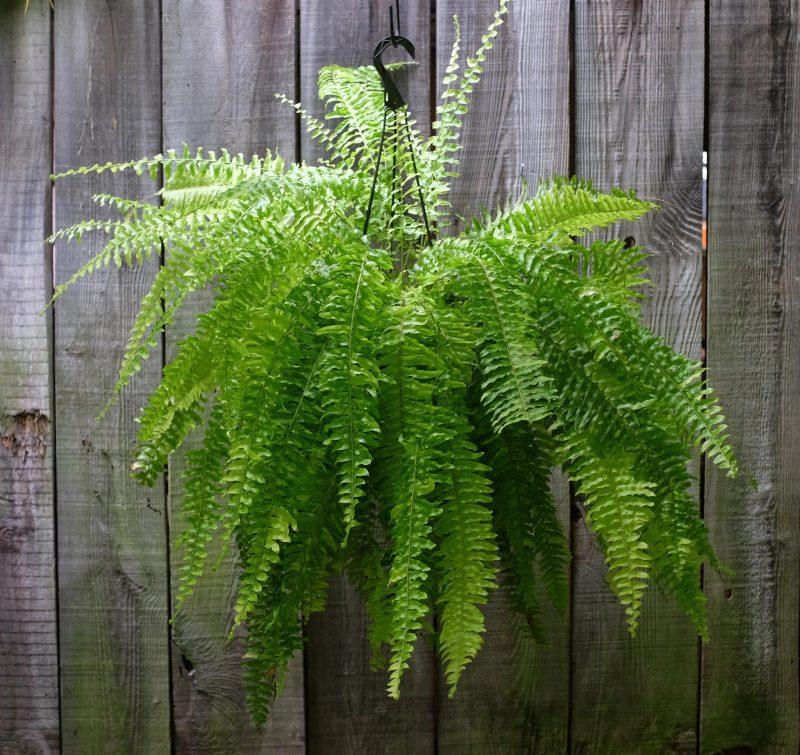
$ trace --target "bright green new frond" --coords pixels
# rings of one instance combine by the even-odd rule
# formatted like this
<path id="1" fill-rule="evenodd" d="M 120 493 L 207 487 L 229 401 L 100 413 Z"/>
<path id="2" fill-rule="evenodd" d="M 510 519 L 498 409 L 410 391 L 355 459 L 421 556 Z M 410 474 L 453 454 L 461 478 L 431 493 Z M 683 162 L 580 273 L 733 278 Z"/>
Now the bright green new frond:
<path id="1" fill-rule="evenodd" d="M 473 56 L 468 57 L 463 71 L 459 77 L 459 64 L 461 37 L 458 19 L 454 18 L 455 38 L 450 59 L 443 78 L 440 102 L 436 109 L 437 119 L 433 124 L 433 135 L 429 142 L 429 171 L 432 181 L 438 182 L 431 204 L 433 209 L 444 208 L 447 203 L 442 201 L 459 162 L 456 154 L 461 148 L 459 141 L 464 119 L 469 109 L 472 92 L 482 76 L 484 64 L 508 12 L 510 0 L 499 0 L 498 7 Z"/>
<path id="2" fill-rule="evenodd" d="M 387 294 L 388 282 L 384 273 L 389 265 L 389 256 L 358 241 L 339 249 L 338 258 L 329 271 L 327 280 L 322 287 L 323 304 L 320 313 L 320 334 L 330 339 L 331 345 L 320 366 L 320 397 L 324 412 L 325 443 L 329 450 L 337 472 L 340 502 L 346 537 L 355 520 L 357 503 L 364 496 L 364 485 L 380 429 L 377 417 L 379 368 L 375 351 L 377 333 L 375 329 L 376 320 Z"/>
<path id="3" fill-rule="evenodd" d="M 350 167 L 358 165 L 368 170 L 373 170 L 381 133 L 384 95 L 380 80 L 373 67 L 348 68 L 337 66 L 326 66 L 319 73 L 319 96 L 328 107 L 325 119 L 333 119 L 337 121 L 330 131 L 329 145 L 332 159 L 335 163 Z"/>
<path id="4" fill-rule="evenodd" d="M 485 628 L 483 615 L 479 606 L 486 603 L 490 591 L 496 587 L 496 561 L 498 554 L 491 514 L 492 488 L 487 476 L 488 468 L 480 462 L 480 454 L 469 438 L 470 426 L 462 418 L 457 420 L 454 437 L 444 447 L 444 473 L 441 485 L 441 513 L 435 522 L 435 534 L 439 547 L 437 556 L 438 592 L 438 606 L 440 618 L 439 649 L 444 663 L 450 698 L 454 695 L 461 673 L 481 647 Z"/>
<path id="5" fill-rule="evenodd" d="M 568 442 L 571 459 L 571 473 L 579 480 L 578 493 L 585 498 L 587 507 L 586 522 L 601 540 L 609 572 L 609 583 L 625 609 L 631 634 L 635 632 L 641 607 L 641 599 L 650 576 L 651 557 L 647 544 L 642 537 L 642 532 L 653 516 L 653 484 L 636 478 L 630 468 L 631 458 L 599 453 L 577 437 Z"/>
<path id="6" fill-rule="evenodd" d="M 322 121 L 314 117 L 303 107 L 301 103 L 296 102 L 277 92 L 274 97 L 281 102 L 293 108 L 305 124 L 307 130 L 311 137 L 325 148 L 328 153 L 336 155 L 336 146 L 331 129 Z"/>
<path id="7" fill-rule="evenodd" d="M 344 226 L 350 232 L 349 220 L 337 212 L 339 198 L 351 196 L 355 185 L 338 171 L 317 169 L 303 172 L 296 168 L 284 175 L 263 174 L 256 179 L 240 182 L 221 196 L 219 207 L 212 211 L 220 213 L 214 220 L 187 227 L 184 215 L 178 214 L 182 221 L 165 232 L 164 240 L 167 245 L 166 264 L 159 270 L 150 289 L 143 299 L 127 344 L 115 390 L 120 391 L 137 371 L 157 343 L 157 334 L 171 323 L 175 313 L 192 293 L 202 288 L 232 265 L 245 266 L 253 261 L 266 264 L 283 262 L 282 255 L 274 253 L 286 249 L 284 235 L 300 241 L 301 255 L 295 262 L 305 262 L 303 255 L 316 256 L 322 254 L 313 239 L 321 227 L 327 235 L 335 226 Z M 331 201 L 320 207 L 311 199 L 325 196 Z M 278 220 L 268 221 L 263 215 L 266 206 Z M 197 212 L 207 217 L 210 210 L 206 208 Z M 270 248 L 270 240 L 277 242 Z"/>
<path id="8" fill-rule="evenodd" d="M 181 238 L 185 244 L 196 232 L 206 233 L 209 228 L 224 220 L 230 201 L 237 195 L 233 188 L 246 179 L 261 175 L 268 171 L 281 173 L 282 161 L 254 158 L 248 165 L 241 156 L 232 157 L 225 151 L 219 159 L 211 152 L 206 159 L 200 150 L 193 157 L 186 148 L 181 157 L 171 150 L 166 157 L 159 156 L 150 164 L 152 180 L 158 179 L 157 168 L 163 169 L 165 186 L 159 191 L 166 205 L 160 206 L 127 200 L 109 195 L 96 195 L 95 199 L 102 206 L 115 207 L 123 216 L 122 220 L 82 222 L 58 231 L 48 240 L 52 243 L 60 240 L 79 241 L 86 232 L 101 231 L 112 236 L 97 255 L 86 263 L 68 280 L 56 288 L 53 299 L 57 299 L 75 282 L 86 275 L 114 262 L 117 266 L 139 264 L 154 253 L 159 253 L 163 242 Z M 226 195 L 224 202 L 219 195 Z"/>
<path id="9" fill-rule="evenodd" d="M 180 157 L 173 151 L 169 152 L 163 167 L 164 185 L 160 192 L 165 205 L 184 214 L 211 207 L 213 203 L 232 188 L 249 179 L 256 178 L 266 173 L 283 173 L 283 162 L 279 157 L 273 158 L 269 155 L 263 158 L 254 155 L 248 163 L 241 154 L 231 155 L 223 149 L 219 157 L 211 150 L 205 158 L 202 149 L 198 149 L 193 157 L 187 146 Z"/>
<path id="10" fill-rule="evenodd" d="M 487 225 L 474 228 L 472 232 L 477 235 L 516 240 L 532 244 L 543 243 L 554 236 L 561 244 L 569 244 L 569 237 L 580 236 L 590 230 L 604 228 L 622 220 L 633 221 L 657 207 L 653 203 L 637 199 L 633 191 L 625 192 L 616 189 L 607 194 L 594 189 L 589 181 L 553 179 L 541 183 L 534 197 L 521 199 L 517 205 Z"/>

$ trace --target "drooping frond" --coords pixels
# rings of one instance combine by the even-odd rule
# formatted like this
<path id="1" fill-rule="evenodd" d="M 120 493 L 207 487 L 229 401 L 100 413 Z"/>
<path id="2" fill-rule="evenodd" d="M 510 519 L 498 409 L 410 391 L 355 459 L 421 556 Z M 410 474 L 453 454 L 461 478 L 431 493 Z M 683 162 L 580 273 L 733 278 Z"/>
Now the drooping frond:
<path id="1" fill-rule="evenodd" d="M 210 544 L 219 521 L 222 489 L 221 482 L 227 442 L 223 426 L 224 406 L 217 402 L 213 408 L 205 430 L 202 445 L 187 452 L 187 467 L 185 472 L 181 511 L 182 526 L 176 542 L 182 556 L 178 571 L 179 581 L 175 599 L 176 614 L 194 590 L 198 578 L 202 575 Z"/>
<path id="2" fill-rule="evenodd" d="M 486 603 L 490 590 L 495 588 L 497 548 L 491 513 L 492 488 L 487 475 L 488 469 L 480 460 L 480 454 L 469 438 L 470 428 L 463 418 L 458 420 L 452 440 L 446 443 L 441 498 L 441 513 L 435 524 L 438 552 L 438 601 L 440 619 L 439 646 L 451 698 L 455 694 L 459 678 L 466 665 L 475 657 L 483 642 L 484 618 L 479 606 Z"/>
<path id="3" fill-rule="evenodd" d="M 435 546 L 432 538 L 433 520 L 441 513 L 433 490 L 441 477 L 442 447 L 449 439 L 449 431 L 436 420 L 442 413 L 432 406 L 432 399 L 444 366 L 429 344 L 432 332 L 429 318 L 412 293 L 410 300 L 404 297 L 387 312 L 380 357 L 383 379 L 381 386 L 381 418 L 384 430 L 379 470 L 380 480 L 387 497 L 391 557 L 388 580 L 391 599 L 390 666 L 389 695 L 398 698 L 400 683 L 425 616 L 431 611 L 428 552 Z"/>
<path id="4" fill-rule="evenodd" d="M 329 271 L 328 279 L 322 288 L 323 303 L 320 312 L 320 334 L 329 337 L 331 344 L 320 365 L 320 397 L 324 413 L 325 443 L 329 448 L 337 473 L 339 497 L 346 538 L 355 521 L 357 504 L 364 494 L 364 486 L 380 430 L 377 418 L 379 367 L 375 349 L 377 338 L 376 321 L 386 296 L 387 281 L 383 272 L 389 264 L 387 255 L 360 242 L 354 242 L 339 249 L 339 257 Z"/>
<path id="5" fill-rule="evenodd" d="M 534 427 L 520 423 L 497 434 L 483 432 L 483 436 L 494 485 L 494 511 L 499 534 L 503 570 L 513 606 L 524 618 L 532 635 L 541 643 L 546 640 L 541 620 L 540 595 L 537 586 L 541 581 L 550 600 L 562 614 L 566 613 L 568 602 L 568 572 L 569 552 L 565 534 L 559 521 L 550 487 L 550 473 L 554 463 L 542 439 L 537 440 Z"/>

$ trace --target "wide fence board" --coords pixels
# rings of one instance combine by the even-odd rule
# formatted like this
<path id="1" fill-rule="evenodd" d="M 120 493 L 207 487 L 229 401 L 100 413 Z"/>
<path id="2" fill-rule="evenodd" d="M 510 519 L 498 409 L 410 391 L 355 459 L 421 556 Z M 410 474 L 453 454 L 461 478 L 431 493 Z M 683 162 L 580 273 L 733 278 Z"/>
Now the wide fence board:
<path id="1" fill-rule="evenodd" d="M 703 648 L 701 738 L 702 752 L 795 753 L 800 747 L 798 675 L 800 540 L 800 396 L 800 183 L 800 46 L 798 42 L 799 1 L 793 0 L 765 3 L 713 0 L 710 6 L 709 143 L 708 359 L 710 378 L 723 403 L 743 471 L 735 482 L 708 464 L 705 509 L 711 537 L 722 561 L 735 571 L 731 576 L 706 575 L 711 616 L 711 642 Z"/>
<path id="2" fill-rule="evenodd" d="M 333 755 L 351 753 L 376 753 L 422 755 L 434 752 L 436 678 L 430 644 L 420 638 L 410 668 L 405 674 L 399 702 L 389 699 L 386 690 L 388 674 L 371 670 L 366 632 L 367 618 L 360 598 L 345 578 L 331 579 L 327 610 L 313 617 L 308 626 L 305 659 L 308 752 L 312 755 Z M 333 6 L 323 3 L 300 0 L 300 98 L 308 111 L 319 118 L 324 110 L 317 96 L 317 74 L 323 65 L 371 65 L 374 46 L 389 33 L 389 3 L 345 0 Z M 395 77 L 410 106 L 410 113 L 425 133 L 429 117 L 429 56 L 430 22 L 427 3 L 402 3 L 402 33 L 417 46 L 419 64 Z M 301 136 L 301 158 L 310 163 L 322 155 L 303 128 Z M 392 50 L 385 54 L 385 62 L 409 58 Z"/>
<path id="3" fill-rule="evenodd" d="M 48 319 L 38 316 L 50 292 L 49 263 L 43 241 L 49 230 L 51 123 L 50 13 L 46 0 L 34 0 L 25 14 L 22 7 L 0 7 L 0 622 L 0 753 L 57 751 L 59 743 L 56 590 L 54 562 L 53 456 Z"/>
<path id="4" fill-rule="evenodd" d="M 250 155 L 277 151 L 291 161 L 295 158 L 295 111 L 277 101 L 273 95 L 295 81 L 295 11 L 293 5 L 278 0 L 209 5 L 202 14 L 197 12 L 197 4 L 186 0 L 163 0 L 163 149 L 198 148 Z M 219 550 L 209 553 L 206 574 L 173 625 L 172 679 L 176 753 L 305 753 L 305 736 L 302 658 L 298 657 L 279 701 L 272 708 L 268 724 L 258 729 L 253 725 L 245 703 L 241 670 L 243 641 L 229 642 L 227 636 L 232 623 L 237 581 L 234 547 L 219 569 L 213 570 Z M 197 314 L 211 304 L 211 291 L 204 291 L 179 311 L 166 335 L 167 360 L 176 357 L 179 339 L 194 330 Z M 183 450 L 174 454 L 169 463 L 170 534 L 173 545 L 181 527 L 179 515 L 186 455 Z M 177 572 L 182 553 L 173 550 L 171 564 L 173 596 L 177 588 Z M 196 447 L 202 436 L 202 429 L 189 438 L 189 447 Z"/>
<path id="5" fill-rule="evenodd" d="M 622 0 L 599 3 L 578 0 L 575 5 L 575 172 L 604 190 L 612 186 L 635 187 L 638 195 L 653 199 L 662 208 L 634 224 L 620 224 L 613 235 L 630 237 L 650 253 L 648 277 L 653 281 L 652 297 L 644 307 L 644 321 L 677 350 L 694 359 L 700 359 L 702 330 L 701 295 L 701 174 L 703 138 L 704 50 L 704 8 L 691 0 L 678 2 L 632 3 Z M 575 753 L 631 754 L 696 751 L 698 636 L 673 599 L 651 586 L 643 604 L 640 626 L 634 639 L 629 636 L 623 610 L 606 582 L 607 567 L 596 539 L 588 530 L 583 516 L 573 522 L 573 641 L 572 748 Z"/>
<path id="6" fill-rule="evenodd" d="M 81 281 L 56 302 L 54 318 L 56 453 L 62 735 L 64 753 L 128 752 L 155 755 L 171 752 L 165 499 L 162 483 L 151 490 L 141 488 L 129 478 L 135 416 L 159 378 L 161 355 L 158 348 L 101 422 L 94 419 L 112 393 L 119 362 L 136 307 L 158 265 L 157 259 L 134 270 L 110 270 Z M 54 142 L 56 170 L 159 152 L 161 144 L 159 3 L 151 0 L 136 3 L 69 0 L 55 8 L 55 105 Z M 88 197 L 98 191 L 134 196 L 152 196 L 153 186 L 135 175 L 106 174 L 58 181 L 53 197 L 57 228 L 99 213 Z M 62 284 L 98 249 L 103 239 L 91 239 L 78 246 L 59 243 L 55 249 L 55 281 Z"/>
<path id="7" fill-rule="evenodd" d="M 553 0 L 541 3 L 513 3 L 508 18 L 487 58 L 482 80 L 476 88 L 471 109 L 465 120 L 459 170 L 452 196 L 455 217 L 468 219 L 485 207 L 492 209 L 505 198 L 519 196 L 524 179 L 534 187 L 538 179 L 569 171 L 569 4 Z M 485 609 L 487 631 L 483 648 L 464 672 L 454 699 L 448 699 L 444 678 L 440 679 L 438 741 L 440 753 L 497 753 L 564 752 L 568 739 L 569 647 L 568 617 L 559 617 L 554 609 L 546 611 L 542 621 L 549 645 L 537 647 L 524 623 L 512 613 L 505 595 L 496 591 Z M 437 4 L 437 68 L 440 80 L 448 63 L 454 38 L 453 16 L 457 14 L 462 30 L 461 65 L 479 47 L 481 37 L 492 18 L 493 5 L 446 0 Z M 555 474 L 553 486 L 565 532 L 569 521 L 569 489 L 561 472 Z M 548 607 L 548 599 L 542 590 L 540 605 Z"/>

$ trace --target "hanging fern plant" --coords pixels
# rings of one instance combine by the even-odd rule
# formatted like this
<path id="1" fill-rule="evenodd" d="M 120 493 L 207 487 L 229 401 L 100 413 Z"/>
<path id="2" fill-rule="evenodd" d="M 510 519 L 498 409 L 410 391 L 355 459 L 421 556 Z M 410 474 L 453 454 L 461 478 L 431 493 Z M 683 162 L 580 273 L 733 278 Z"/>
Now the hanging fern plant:
<path id="1" fill-rule="evenodd" d="M 376 165 L 384 115 L 384 90 L 373 68 L 324 68 L 318 81 L 329 115 L 321 122 L 294 105 L 329 156 L 321 166 L 285 165 L 281 159 L 183 152 L 125 164 L 80 168 L 65 175 L 131 169 L 163 180 L 161 207 L 103 195 L 97 201 L 120 209 L 121 220 L 82 222 L 55 234 L 53 240 L 72 240 L 97 229 L 110 235 L 102 251 L 55 293 L 57 297 L 79 277 L 110 264 L 132 265 L 166 248 L 165 262 L 143 300 L 120 369 L 117 390 L 123 390 L 192 292 L 213 285 L 214 300 L 180 348 L 141 416 L 133 475 L 151 486 L 192 427 L 204 425 L 204 443 L 187 453 L 178 611 L 203 571 L 214 534 L 238 549 L 240 577 L 235 623 L 249 626 L 245 674 L 253 717 L 263 722 L 293 653 L 302 647 L 302 623 L 324 608 L 328 576 L 344 570 L 363 595 L 371 620 L 369 636 L 376 658 L 389 661 L 389 694 L 396 698 L 416 640 L 435 616 L 436 640 L 452 695 L 460 675 L 481 646 L 484 623 L 481 607 L 500 580 L 536 635 L 539 582 L 562 612 L 567 604 L 568 549 L 549 488 L 550 469 L 561 464 L 586 504 L 586 519 L 605 551 L 609 582 L 635 631 L 644 589 L 652 578 L 674 595 L 701 635 L 706 636 L 705 599 L 698 582 L 699 566 L 715 560 L 691 490 L 687 465 L 695 447 L 732 475 L 737 472 L 720 411 L 698 364 L 675 353 L 639 321 L 646 255 L 616 240 L 580 244 L 585 232 L 636 219 L 655 207 L 630 192 L 601 193 L 585 181 L 552 179 L 456 236 L 449 232 L 447 190 L 456 170 L 462 119 L 507 8 L 503 0 L 475 55 L 461 69 L 457 36 L 432 137 L 423 138 L 403 108 L 392 114 L 381 163 Z M 431 244 L 414 198 L 420 186 L 435 236 Z M 369 238 L 362 227 L 375 171 L 377 191 Z"/>

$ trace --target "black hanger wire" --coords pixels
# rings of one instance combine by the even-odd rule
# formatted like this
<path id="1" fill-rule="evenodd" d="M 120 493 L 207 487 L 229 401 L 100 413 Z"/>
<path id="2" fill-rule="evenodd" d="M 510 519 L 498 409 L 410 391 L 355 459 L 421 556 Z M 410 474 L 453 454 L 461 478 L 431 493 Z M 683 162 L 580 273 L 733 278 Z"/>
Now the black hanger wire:
<path id="1" fill-rule="evenodd" d="M 414 178 L 417 185 L 419 202 L 428 243 L 432 245 L 432 237 L 414 150 L 411 131 L 408 119 L 408 106 L 382 62 L 382 56 L 389 47 L 401 47 L 415 60 L 415 46 L 401 34 L 400 0 L 395 0 L 395 4 L 389 6 L 390 34 L 378 43 L 373 54 L 373 63 L 380 77 L 384 90 L 384 110 L 381 136 L 374 171 L 371 191 L 364 222 L 363 235 L 367 234 L 372 212 L 377 184 L 386 138 L 389 112 L 393 113 L 393 129 L 396 147 L 400 139 L 399 111 L 403 111 L 402 116 L 408 150 L 411 158 Z M 392 176 L 392 192 L 396 179 L 396 171 L 393 167 Z M 394 153 L 394 163 L 396 166 L 397 152 Z"/>

